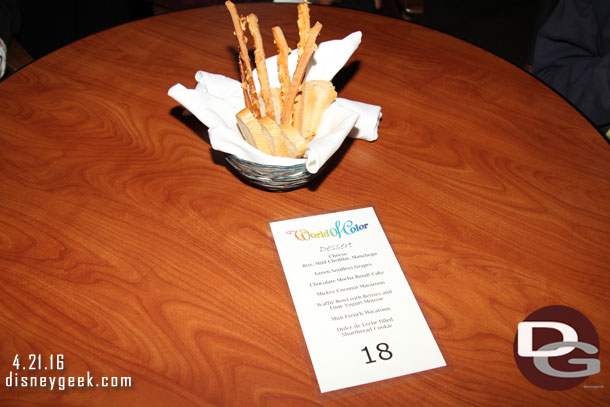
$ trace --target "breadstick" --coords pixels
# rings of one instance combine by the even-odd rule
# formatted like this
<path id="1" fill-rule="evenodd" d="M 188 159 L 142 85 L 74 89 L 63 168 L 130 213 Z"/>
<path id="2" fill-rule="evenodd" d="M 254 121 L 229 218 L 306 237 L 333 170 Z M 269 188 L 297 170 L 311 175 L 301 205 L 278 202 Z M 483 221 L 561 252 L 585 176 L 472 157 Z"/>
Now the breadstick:
<path id="1" fill-rule="evenodd" d="M 252 111 L 252 104 L 248 93 L 245 69 L 242 62 L 241 58 L 239 58 L 238 61 L 240 70 L 241 84 L 242 89 L 244 97 L 245 105 L 248 110 Z"/>
<path id="2" fill-rule="evenodd" d="M 316 49 L 316 39 L 322 27 L 322 23 L 316 22 L 316 24 L 311 28 L 305 45 L 303 54 L 298 60 L 296 69 L 294 73 L 289 91 L 284 102 L 281 121 L 282 124 L 290 124 L 290 120 L 295 99 L 302 83 L 309 60 Z"/>
<path id="3" fill-rule="evenodd" d="M 250 105 L 252 111 L 257 118 L 261 117 L 256 89 L 252 75 L 252 69 L 244 35 L 245 26 L 243 26 L 243 22 L 238 15 L 235 5 L 229 0 L 224 3 L 225 4 L 230 13 L 233 23 L 238 43 L 240 61 L 243 63 L 245 70 L 245 78 L 242 78 L 242 86 L 247 86 L 247 97 L 245 92 L 244 95 L 245 99 L 251 100 L 249 104 L 247 100 L 245 100 L 246 106 Z"/>
<path id="4" fill-rule="evenodd" d="M 260 89 L 265 106 L 265 115 L 272 118 L 274 117 L 273 105 L 271 99 L 271 93 L 266 65 L 266 60 L 264 50 L 263 42 L 258 23 L 258 17 L 254 14 L 249 14 L 247 17 L 248 26 L 254 41 L 254 56 L 260 85 Z"/>
<path id="5" fill-rule="evenodd" d="M 278 55 L 277 59 L 278 67 L 278 76 L 281 87 L 281 99 L 283 104 L 289 89 L 291 80 L 288 65 L 288 56 L 290 52 L 290 48 L 288 46 L 282 30 L 278 25 L 272 28 L 274 39 L 278 49 Z"/>
<path id="6" fill-rule="evenodd" d="M 304 101 L 303 92 L 297 94 L 293 107 L 291 126 L 298 130 L 299 134 L 302 134 L 302 128 L 304 109 Z"/>
<path id="7" fill-rule="evenodd" d="M 303 2 L 298 4 L 297 8 L 298 12 L 298 17 L 297 21 L 299 32 L 299 41 L 297 46 L 298 52 L 299 59 L 304 52 L 304 48 L 306 44 L 310 29 L 310 15 L 307 0 L 303 0 Z"/>

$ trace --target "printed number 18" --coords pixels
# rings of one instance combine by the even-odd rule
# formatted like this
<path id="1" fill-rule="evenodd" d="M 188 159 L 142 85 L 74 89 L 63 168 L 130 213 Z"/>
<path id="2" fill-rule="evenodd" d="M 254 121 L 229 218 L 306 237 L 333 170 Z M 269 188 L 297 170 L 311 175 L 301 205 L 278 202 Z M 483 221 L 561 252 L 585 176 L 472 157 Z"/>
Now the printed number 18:
<path id="1" fill-rule="evenodd" d="M 391 359 L 393 355 L 391 351 L 390 353 L 389 346 L 387 343 L 379 343 L 376 347 L 377 351 L 379 352 L 378 355 L 381 360 L 387 360 Z M 374 359 L 372 359 L 368 349 L 369 348 L 365 346 L 361 351 L 365 352 L 368 360 L 366 363 L 368 364 L 370 363 L 374 363 L 377 361 Z"/>

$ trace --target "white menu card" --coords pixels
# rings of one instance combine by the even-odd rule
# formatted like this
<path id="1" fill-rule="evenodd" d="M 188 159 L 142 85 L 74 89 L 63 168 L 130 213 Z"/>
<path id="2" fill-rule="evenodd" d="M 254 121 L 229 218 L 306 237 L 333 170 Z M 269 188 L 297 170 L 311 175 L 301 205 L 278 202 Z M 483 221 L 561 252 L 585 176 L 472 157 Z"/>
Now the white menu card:
<path id="1" fill-rule="evenodd" d="M 321 392 L 328 392 L 441 367 L 446 363 L 401 269 L 373 208 L 367 207 L 286 220 L 269 223 Z"/>

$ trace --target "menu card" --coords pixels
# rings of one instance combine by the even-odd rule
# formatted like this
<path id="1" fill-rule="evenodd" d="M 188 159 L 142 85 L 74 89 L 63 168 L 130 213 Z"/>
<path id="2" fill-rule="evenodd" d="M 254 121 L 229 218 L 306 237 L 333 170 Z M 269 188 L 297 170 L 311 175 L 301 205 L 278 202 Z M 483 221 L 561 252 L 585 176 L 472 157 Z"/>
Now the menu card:
<path id="1" fill-rule="evenodd" d="M 279 221 L 270 223 L 273 236 L 321 392 L 328 392 L 445 366 L 445 361 L 402 271 L 373 208 L 361 208 Z"/>

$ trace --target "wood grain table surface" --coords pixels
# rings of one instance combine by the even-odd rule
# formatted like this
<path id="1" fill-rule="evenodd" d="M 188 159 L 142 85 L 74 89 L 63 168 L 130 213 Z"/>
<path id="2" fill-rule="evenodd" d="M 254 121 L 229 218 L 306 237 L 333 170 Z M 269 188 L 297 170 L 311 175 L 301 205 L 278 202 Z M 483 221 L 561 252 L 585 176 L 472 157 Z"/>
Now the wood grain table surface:
<path id="1" fill-rule="evenodd" d="M 313 6 L 311 19 L 324 25 L 319 41 L 341 38 L 358 29 L 364 40 L 336 82 L 341 97 L 382 106 L 383 116 L 377 142 L 347 141 L 313 185 L 286 193 L 268 192 L 245 184 L 228 168 L 222 154 L 211 150 L 205 127 L 189 116 L 166 93 L 176 82 L 192 88 L 197 69 L 238 78 L 232 23 L 225 7 L 211 7 L 162 15 L 110 29 L 67 46 L 39 60 L 0 83 L 0 404 L 4 406 L 377 406 L 428 405 L 510 406 L 607 405 L 610 400 L 610 299 L 610 147 L 593 126 L 568 103 L 528 73 L 470 44 L 408 22 L 348 10 Z M 270 234 L 268 221 L 367 204 L 373 205 L 449 366 L 436 372 L 395 379 L 332 396 L 319 393 L 292 302 Z M 519 372 L 512 351 L 518 323 L 538 308 L 555 304 L 576 308 L 592 322 L 600 338 L 601 372 L 569 391 L 547 391 L 534 386 Z M 7 387 L 5 379 L 12 371 L 22 375 L 131 377 L 130 388 L 77 388 L 58 390 Z M 291 45 L 297 41 L 296 5 L 238 4 L 240 13 L 257 13 L 267 48 L 272 46 L 271 26 L 281 25 Z M 53 355 L 63 355 L 64 370 L 16 372 L 13 362 L 16 354 L 26 363 L 29 354 L 40 354 L 44 364 Z"/>

